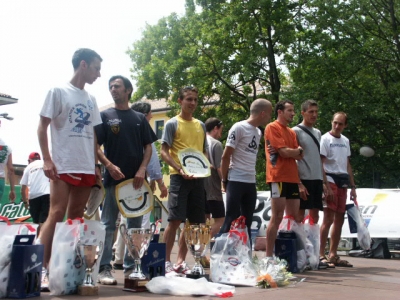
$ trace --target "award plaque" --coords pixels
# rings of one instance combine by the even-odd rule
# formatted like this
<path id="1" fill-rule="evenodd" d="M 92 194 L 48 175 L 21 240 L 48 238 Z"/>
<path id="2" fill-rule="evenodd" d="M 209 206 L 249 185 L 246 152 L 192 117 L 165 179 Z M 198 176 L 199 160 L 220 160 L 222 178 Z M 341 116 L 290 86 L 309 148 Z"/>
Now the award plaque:
<path id="1" fill-rule="evenodd" d="M 188 149 L 178 151 L 178 157 L 181 163 L 183 169 L 187 175 L 195 177 L 207 177 L 211 175 L 210 164 L 208 160 L 205 155 L 201 152 L 197 150 L 190 148 L 186 148 Z"/>
<path id="2" fill-rule="evenodd" d="M 84 214 L 85 219 L 90 219 L 94 216 L 97 211 L 99 207 L 103 202 L 105 198 L 105 191 L 104 187 L 101 183 L 93 186 L 92 186 Z"/>
<path id="3" fill-rule="evenodd" d="M 118 184 L 115 189 L 115 195 L 118 207 L 122 215 L 127 218 L 131 218 L 141 216 L 149 212 L 153 209 L 153 194 L 148 184 L 144 181 L 142 186 L 138 189 L 135 189 L 133 185 L 134 179 L 128 179 Z"/>

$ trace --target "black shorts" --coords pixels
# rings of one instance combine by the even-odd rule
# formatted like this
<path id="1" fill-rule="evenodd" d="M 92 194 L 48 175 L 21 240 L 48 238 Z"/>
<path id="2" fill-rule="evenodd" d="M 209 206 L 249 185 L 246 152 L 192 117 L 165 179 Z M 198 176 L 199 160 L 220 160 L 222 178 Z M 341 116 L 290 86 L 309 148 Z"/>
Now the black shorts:
<path id="1" fill-rule="evenodd" d="M 188 218 L 190 223 L 205 223 L 205 199 L 204 180 L 203 178 L 186 180 L 180 175 L 170 175 L 170 182 L 168 202 L 168 208 L 169 212 L 168 221 L 175 220 L 179 220 L 184 221 Z"/>
<path id="2" fill-rule="evenodd" d="M 298 183 L 277 182 L 272 182 L 274 183 L 270 183 L 271 194 L 271 198 L 277 198 L 296 199 L 300 199 L 298 184 Z"/>
<path id="3" fill-rule="evenodd" d="M 323 193 L 323 181 L 321 180 L 302 180 L 303 185 L 305 186 L 308 192 L 307 199 L 306 201 L 302 199 L 300 199 L 300 209 L 304 210 L 305 209 L 318 209 L 322 211 L 323 209 L 322 195 Z"/>
<path id="4" fill-rule="evenodd" d="M 207 214 L 211 214 L 211 217 L 214 218 L 224 218 L 225 216 L 225 209 L 224 202 L 220 200 L 209 200 L 205 201 L 206 204 L 205 209 L 205 213 Z"/>
<path id="5" fill-rule="evenodd" d="M 30 213 L 34 223 L 39 224 L 39 223 L 43 223 L 47 220 L 50 204 L 50 196 L 48 193 L 47 195 L 43 195 L 39 197 L 35 198 L 29 200 L 29 207 Z"/>

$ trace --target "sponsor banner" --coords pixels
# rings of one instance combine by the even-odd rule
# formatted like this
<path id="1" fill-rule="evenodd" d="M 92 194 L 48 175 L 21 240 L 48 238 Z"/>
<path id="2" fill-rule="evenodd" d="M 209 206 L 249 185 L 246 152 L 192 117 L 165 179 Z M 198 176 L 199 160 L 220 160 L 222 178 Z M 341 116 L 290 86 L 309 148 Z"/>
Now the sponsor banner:
<path id="1" fill-rule="evenodd" d="M 8 218 L 12 222 L 32 222 L 29 210 L 25 209 L 23 202 L 21 200 L 21 194 L 20 192 L 21 186 L 15 186 L 16 199 L 14 203 L 10 203 L 8 196 L 10 188 L 7 184 L 4 190 L 3 196 L 0 202 L 0 215 Z"/>

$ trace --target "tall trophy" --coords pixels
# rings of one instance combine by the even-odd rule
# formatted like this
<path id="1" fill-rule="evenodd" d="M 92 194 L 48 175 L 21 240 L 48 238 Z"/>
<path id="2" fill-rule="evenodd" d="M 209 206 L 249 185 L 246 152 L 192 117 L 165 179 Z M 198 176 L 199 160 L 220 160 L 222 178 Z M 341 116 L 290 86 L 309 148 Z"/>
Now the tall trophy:
<path id="1" fill-rule="evenodd" d="M 78 294 L 80 295 L 87 296 L 98 295 L 98 287 L 95 283 L 92 276 L 94 266 L 101 254 L 103 250 L 103 242 L 99 246 L 95 245 L 80 245 L 80 253 L 83 254 L 83 259 L 85 263 L 86 267 L 84 280 L 82 284 L 78 286 Z M 99 248 L 97 251 L 97 246 Z"/>
<path id="2" fill-rule="evenodd" d="M 184 231 L 185 241 L 188 248 L 192 254 L 195 260 L 195 264 L 191 271 L 191 274 L 187 274 L 186 277 L 189 278 L 197 279 L 206 275 L 204 269 L 200 263 L 201 255 L 204 250 L 206 246 L 211 240 L 211 228 L 208 218 L 206 224 L 195 225 L 191 225 L 187 219 L 186 221 Z"/>
<path id="3" fill-rule="evenodd" d="M 145 253 L 148 248 L 151 241 L 153 237 L 155 229 L 155 224 L 152 224 L 150 229 L 139 228 L 135 228 L 127 229 L 125 224 L 121 224 L 119 228 L 122 236 L 129 252 L 130 256 L 134 259 L 135 263 L 135 267 L 134 271 L 130 274 L 128 278 L 125 278 L 124 288 L 123 290 L 127 291 L 136 292 L 140 292 L 147 291 L 145 286 L 148 281 L 147 277 L 143 274 L 141 266 L 141 259 Z"/>

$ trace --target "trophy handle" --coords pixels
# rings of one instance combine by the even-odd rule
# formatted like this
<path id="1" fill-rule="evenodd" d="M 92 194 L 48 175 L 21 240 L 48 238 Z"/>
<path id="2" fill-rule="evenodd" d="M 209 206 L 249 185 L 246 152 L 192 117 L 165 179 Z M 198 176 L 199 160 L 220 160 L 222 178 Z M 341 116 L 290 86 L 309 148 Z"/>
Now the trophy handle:
<path id="1" fill-rule="evenodd" d="M 150 237 L 149 241 L 152 241 L 153 239 L 154 233 L 155 235 L 156 227 L 157 227 L 155 223 L 152 223 L 150 226 L 151 233 L 151 237 Z"/>

